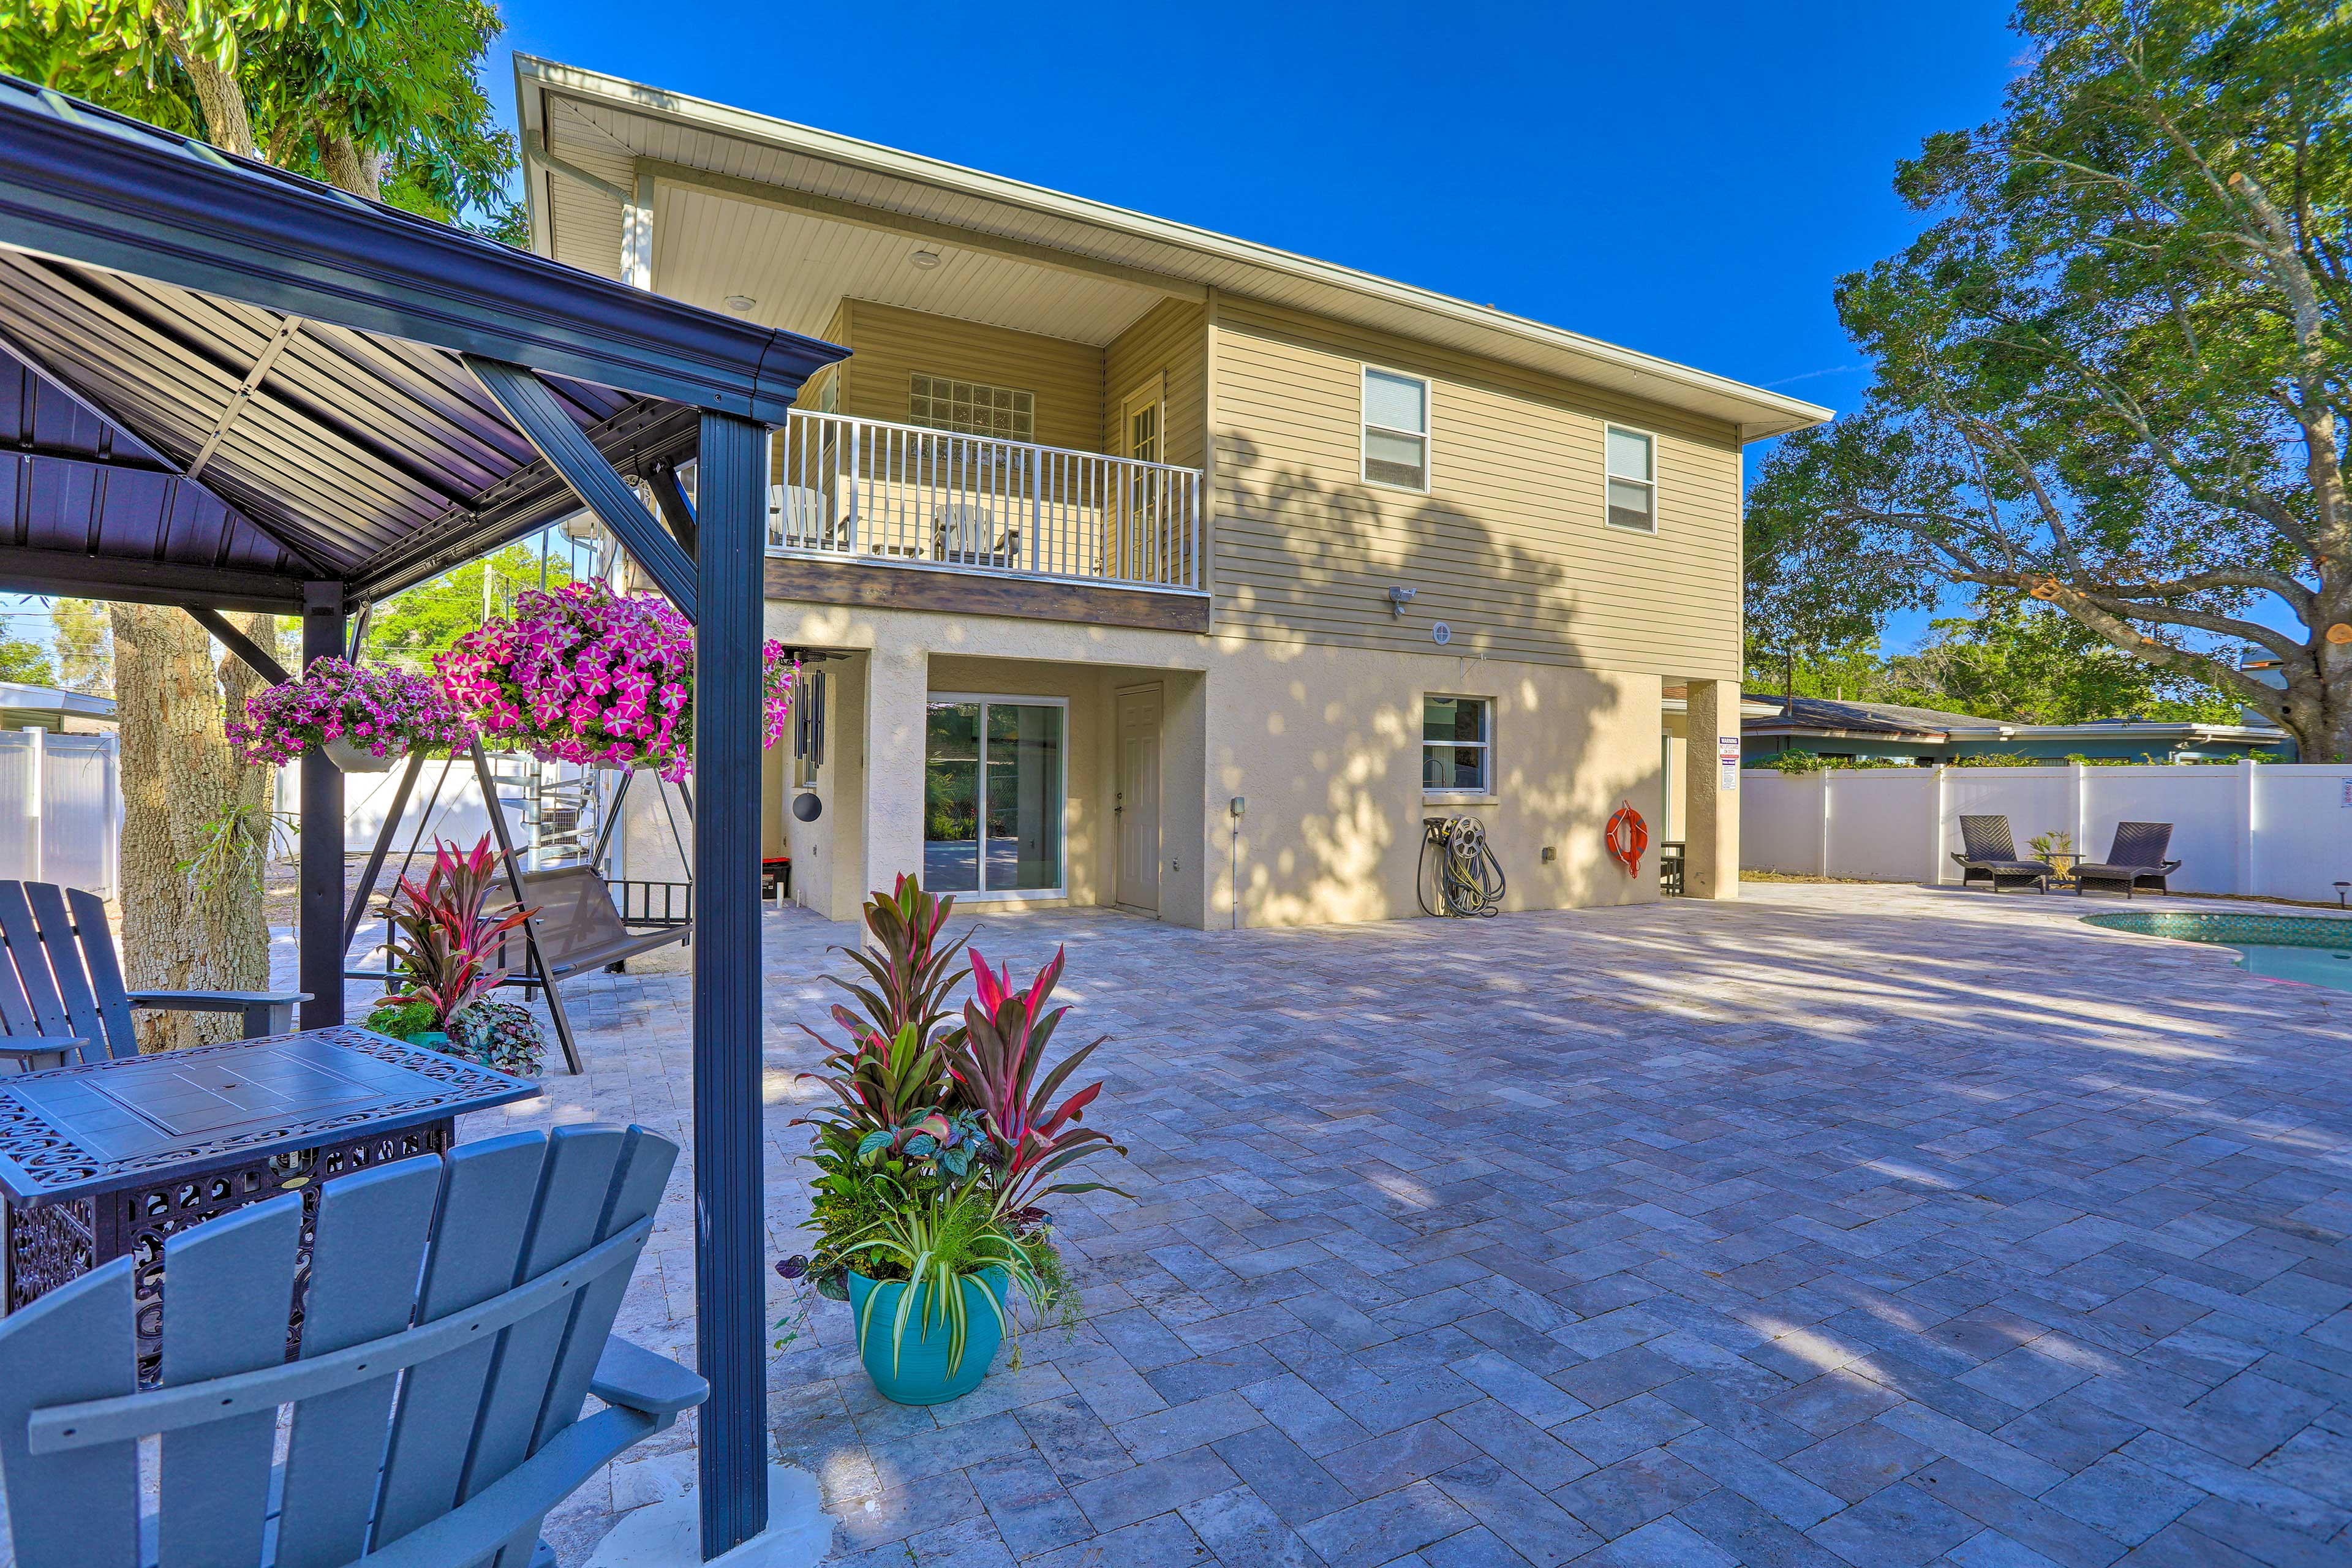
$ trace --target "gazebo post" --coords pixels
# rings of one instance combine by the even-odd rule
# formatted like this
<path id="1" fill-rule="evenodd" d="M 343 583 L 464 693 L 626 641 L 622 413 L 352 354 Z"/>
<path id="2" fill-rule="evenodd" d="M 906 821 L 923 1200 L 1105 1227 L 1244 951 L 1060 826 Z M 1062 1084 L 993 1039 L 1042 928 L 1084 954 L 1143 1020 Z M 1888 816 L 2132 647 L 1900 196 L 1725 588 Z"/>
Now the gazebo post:
<path id="1" fill-rule="evenodd" d="M 700 1541 L 706 1562 L 760 1533 L 767 1523 L 766 1343 L 760 863 L 760 816 L 766 428 L 755 421 L 706 410 L 701 416 L 698 480 L 695 762 L 703 809 L 694 814 L 696 926 L 692 1004 L 698 1356 L 712 1394 L 698 1416 Z"/>
<path id="2" fill-rule="evenodd" d="M 318 746 L 305 750 L 299 766 L 301 811 L 299 847 L 299 988 L 311 994 L 300 1006 L 299 1023 L 306 1030 L 344 1022 L 345 878 L 345 805 L 343 774 Z M 338 581 L 307 581 L 302 585 L 301 663 L 305 668 L 319 658 L 346 656 L 345 585 Z"/>

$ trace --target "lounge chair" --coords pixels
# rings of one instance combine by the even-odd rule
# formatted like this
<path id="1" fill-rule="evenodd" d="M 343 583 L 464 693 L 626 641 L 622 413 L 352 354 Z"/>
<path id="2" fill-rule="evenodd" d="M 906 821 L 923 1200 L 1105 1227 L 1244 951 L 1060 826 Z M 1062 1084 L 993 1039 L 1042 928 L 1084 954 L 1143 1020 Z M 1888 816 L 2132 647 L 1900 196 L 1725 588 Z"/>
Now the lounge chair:
<path id="1" fill-rule="evenodd" d="M 709 1391 L 697 1374 L 609 1333 L 678 1150 L 640 1128 L 568 1127 L 478 1141 L 440 1158 L 408 1158 L 327 1183 L 317 1191 L 315 1230 L 306 1223 L 303 1193 L 289 1193 L 162 1237 L 156 1260 L 123 1258 L 100 1267 L 0 1321 L 0 1482 L 20 1568 L 121 1568 L 157 1563 L 339 1565 L 362 1559 L 373 1568 L 552 1567 L 555 1557 L 537 1534 L 547 1513 L 633 1445 L 667 1430 Z M 167 1270 L 161 1387 L 136 1386 L 134 1270 Z M 158 1433 L 160 1484 L 142 1500 L 141 1440 Z M 289 1305 L 300 1310 L 298 1359 L 289 1360 Z M 292 1406 L 281 1448 L 280 1407 Z"/>
<path id="2" fill-rule="evenodd" d="M 1966 850 L 1952 853 L 1951 858 L 1963 868 L 1963 888 L 1980 882 L 1996 893 L 2003 888 L 2032 886 L 2046 895 L 2049 879 L 2058 873 L 2047 861 L 2021 859 L 2016 853 L 2009 820 L 2005 816 L 1961 816 L 1959 820 Z"/>
<path id="3" fill-rule="evenodd" d="M 2078 897 L 2092 883 L 2112 886 L 2119 884 L 2128 899 L 2138 888 L 2152 885 L 2159 894 L 2168 892 L 2167 878 L 2183 863 L 2179 859 L 2164 858 L 2173 826 L 2171 823 L 2126 822 L 2118 823 L 2107 861 L 2077 865 L 2074 873 Z"/>

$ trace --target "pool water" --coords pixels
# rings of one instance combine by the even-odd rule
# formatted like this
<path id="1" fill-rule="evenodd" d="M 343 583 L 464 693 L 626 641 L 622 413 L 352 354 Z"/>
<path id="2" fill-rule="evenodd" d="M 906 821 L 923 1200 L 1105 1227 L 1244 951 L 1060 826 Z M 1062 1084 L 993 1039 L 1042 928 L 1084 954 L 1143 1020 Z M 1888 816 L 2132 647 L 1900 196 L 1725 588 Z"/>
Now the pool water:
<path id="1" fill-rule="evenodd" d="M 2249 973 L 2272 978 L 2352 991 L 2352 943 L 2336 952 L 2312 948 L 2251 944 L 2235 949 L 2240 952 L 2240 966 Z"/>
<path id="2" fill-rule="evenodd" d="M 2177 912 L 2117 912 L 2084 917 L 2084 923 L 2107 929 L 2229 947 L 2239 954 L 2239 966 L 2252 974 L 2352 992 L 2352 921 L 2302 917 Z"/>

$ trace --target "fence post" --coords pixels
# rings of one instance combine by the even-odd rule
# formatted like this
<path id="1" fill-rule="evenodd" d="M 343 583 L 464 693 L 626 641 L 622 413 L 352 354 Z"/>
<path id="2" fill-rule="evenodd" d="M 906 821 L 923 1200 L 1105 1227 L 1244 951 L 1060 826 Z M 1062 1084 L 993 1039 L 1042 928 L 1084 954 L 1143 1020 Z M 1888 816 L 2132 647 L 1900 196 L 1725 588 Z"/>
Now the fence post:
<path id="1" fill-rule="evenodd" d="M 2070 798 L 2072 825 L 2071 831 L 2077 854 L 2077 864 L 2090 859 L 2089 822 L 2087 808 L 2087 764 L 2077 762 L 2070 764 Z"/>
<path id="2" fill-rule="evenodd" d="M 26 801 L 28 816 L 30 872 L 27 880 L 47 881 L 46 860 L 47 823 L 48 802 L 48 783 L 46 752 L 46 730 L 37 726 L 26 726 L 29 746 Z"/>
<path id="3" fill-rule="evenodd" d="M 1815 875 L 1826 879 L 1829 875 L 1831 857 L 1831 783 L 1832 770 L 1824 768 L 1814 774 L 1819 785 L 1819 822 Z"/>
<path id="4" fill-rule="evenodd" d="M 2256 862 L 2258 844 L 2257 793 L 2260 766 L 2250 758 L 2241 758 L 2236 765 L 2239 773 L 2237 882 L 2234 890 L 2241 895 L 2259 895 L 2259 885 Z"/>
<path id="5" fill-rule="evenodd" d="M 1946 815 L 1948 808 L 1948 765 L 1937 763 L 1934 769 L 1934 787 L 1930 815 L 1928 883 L 1930 887 L 1940 887 L 1945 878 Z"/>

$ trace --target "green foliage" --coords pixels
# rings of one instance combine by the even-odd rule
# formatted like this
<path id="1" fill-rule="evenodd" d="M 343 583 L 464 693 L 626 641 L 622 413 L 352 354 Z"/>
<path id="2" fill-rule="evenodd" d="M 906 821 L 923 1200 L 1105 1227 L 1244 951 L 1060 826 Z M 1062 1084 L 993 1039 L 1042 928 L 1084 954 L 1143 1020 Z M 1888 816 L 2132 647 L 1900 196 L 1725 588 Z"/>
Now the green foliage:
<path id="1" fill-rule="evenodd" d="M 42 686 L 57 686 L 56 673 L 47 651 L 37 644 L 14 637 L 0 637 L 0 681 Z"/>
<path id="2" fill-rule="evenodd" d="M 58 662 L 58 684 L 66 689 L 99 696 L 113 696 L 111 618 L 105 605 L 89 600 L 58 599 L 51 604 L 52 641 Z"/>
<path id="3" fill-rule="evenodd" d="M 1976 130 L 1937 134 L 1897 173 L 1896 187 L 1927 219 L 1904 251 L 1838 283 L 1841 317 L 1877 373 L 1865 406 L 1828 426 L 1794 436 L 1769 456 L 1749 502 L 1774 562 L 1799 561 L 1822 576 L 1813 596 L 1876 612 L 1897 598 L 1889 584 L 1970 584 L 2042 599 L 2116 652 L 2275 718 L 2296 734 L 2307 759 L 2352 760 L 2352 661 L 2325 633 L 2352 619 L 2352 503 L 2345 500 L 2340 438 L 2352 421 L 2352 8 L 2272 0 L 2024 0 L 2014 18 L 2029 53 L 1998 117 Z M 2239 644 L 2257 644 L 2282 658 L 2288 689 L 2271 689 L 2235 668 Z"/>
<path id="4" fill-rule="evenodd" d="M 230 133 L 205 104 L 202 79 L 224 79 L 240 94 L 253 144 L 237 151 L 438 220 L 457 223 L 513 245 L 521 243 L 522 218 L 505 184 L 517 162 L 513 137 L 498 125 L 478 74 L 502 24 L 489 0 L 0 0 L 0 68 L 178 132 L 226 142 Z"/>
<path id="5" fill-rule="evenodd" d="M 370 619 L 366 651 L 370 656 L 420 673 L 431 673 L 435 658 L 461 637 L 484 625 L 484 578 L 488 574 L 492 616 L 509 616 L 517 592 L 540 586 L 541 556 L 531 544 L 519 542 L 407 590 L 377 606 Z M 568 564 L 560 554 L 547 558 L 547 585 L 553 590 L 572 581 Z"/>
<path id="6" fill-rule="evenodd" d="M 174 863 L 174 870 L 198 890 L 208 894 L 233 889 L 257 900 L 264 896 L 266 868 L 270 858 L 289 858 L 299 821 L 299 814 L 276 812 L 266 805 L 231 805 L 203 824 L 199 851 L 193 858 Z"/>
<path id="7" fill-rule="evenodd" d="M 363 1021 L 364 1027 L 403 1040 L 414 1035 L 436 1031 L 441 1026 L 435 1008 L 427 1002 L 385 996 Z"/>
<path id="8" fill-rule="evenodd" d="M 2028 847 L 2033 858 L 2047 861 L 2055 856 L 2071 855 L 2075 851 L 2072 834 L 2063 830 L 2051 829 L 2028 838 Z"/>
<path id="9" fill-rule="evenodd" d="M 1038 1278 L 1030 1253 L 999 1218 L 987 1194 L 973 1186 L 919 1196 L 908 1193 L 887 1204 L 880 1218 L 846 1242 L 840 1254 L 847 1264 L 870 1279 L 904 1281 L 889 1327 L 893 1371 L 898 1368 L 908 1325 L 917 1321 L 926 1334 L 934 1323 L 945 1323 L 950 1334 L 947 1370 L 950 1377 L 960 1369 L 969 1331 L 970 1300 L 976 1296 L 996 1318 L 1007 1338 L 1014 1342 L 1013 1365 L 1018 1366 L 1018 1324 L 983 1277 L 1002 1272 L 1043 1312 L 1050 1304 L 1045 1287 Z M 883 1291 L 867 1295 L 856 1324 L 861 1352 L 874 1331 Z M 982 1279 L 977 1292 L 964 1289 L 966 1279 Z"/>
<path id="10" fill-rule="evenodd" d="M 434 862 L 422 884 L 404 876 L 379 910 L 398 932 L 388 943 L 392 958 L 403 973 L 406 990 L 385 999 L 393 1003 L 417 1001 L 429 1005 L 440 1028 L 448 1029 L 452 1019 L 498 985 L 509 972 L 495 965 L 509 934 L 523 925 L 529 911 L 509 903 L 495 913 L 490 909 L 499 868 L 487 833 L 471 850 L 462 851 L 436 838 Z"/>
<path id="11" fill-rule="evenodd" d="M 2046 760 L 2020 753 L 2006 753 L 1991 752 L 1957 757 L 1946 765 L 1960 768 L 1999 768 L 2036 767 L 2049 765 Z"/>
<path id="12" fill-rule="evenodd" d="M 492 1069 L 520 1078 L 537 1079 L 541 1073 L 545 1047 L 544 1036 L 528 1006 L 480 996 L 451 1015 L 447 1021 L 451 1054 L 467 1057 Z"/>

